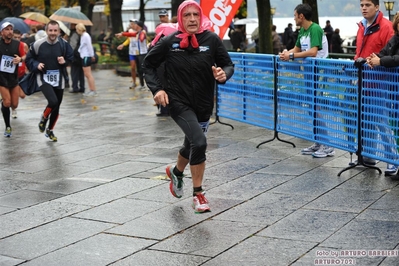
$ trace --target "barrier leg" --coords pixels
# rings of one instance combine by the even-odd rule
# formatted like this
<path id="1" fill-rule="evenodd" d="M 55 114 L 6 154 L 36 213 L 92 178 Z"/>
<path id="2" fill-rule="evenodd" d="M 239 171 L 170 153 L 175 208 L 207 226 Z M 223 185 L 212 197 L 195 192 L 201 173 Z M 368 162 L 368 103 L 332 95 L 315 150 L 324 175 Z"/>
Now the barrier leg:
<path id="1" fill-rule="evenodd" d="M 272 139 L 264 141 L 260 143 L 255 147 L 258 148 L 262 145 L 269 142 L 273 141 L 275 139 L 280 140 L 278 141 L 284 142 L 290 144 L 295 148 L 296 147 L 294 143 L 292 142 L 291 142 L 284 140 L 280 139 L 278 135 L 278 133 L 275 129 L 274 133 L 274 137 Z"/>
<path id="2" fill-rule="evenodd" d="M 216 114 L 215 121 L 210 123 L 210 125 L 215 124 L 217 122 L 223 125 L 225 125 L 230 126 L 233 130 L 234 128 L 231 124 L 225 123 L 220 121 L 219 116 L 217 115 L 219 107 L 218 100 L 219 91 L 218 93 L 218 87 L 219 86 L 215 85 L 215 89 L 216 93 L 215 97 L 216 99 L 216 105 L 215 103 L 216 109 Z"/>
<path id="3" fill-rule="evenodd" d="M 368 168 L 377 170 L 380 173 L 378 174 L 382 174 L 382 173 L 381 169 L 375 166 L 367 165 L 365 164 L 363 160 L 363 156 L 359 155 L 361 156 L 358 155 L 358 161 L 357 159 L 356 163 L 352 163 L 352 159 L 350 165 L 339 172 L 338 175 L 339 176 L 344 172 L 348 170 L 356 167 L 359 166 L 367 167 Z"/>
<path id="4" fill-rule="evenodd" d="M 290 144 L 295 148 L 296 147 L 294 143 L 284 140 L 280 139 L 278 135 L 278 131 L 276 130 L 277 126 L 277 119 L 278 115 L 277 110 L 278 106 L 277 99 L 277 74 L 275 74 L 274 77 L 274 102 L 273 100 L 274 108 L 274 135 L 272 139 L 264 141 L 260 143 L 255 147 L 258 148 L 262 145 L 269 142 L 273 141 L 275 139 L 280 140 L 278 141 L 284 142 Z M 277 73 L 277 65 L 276 61 L 274 63 L 274 72 Z M 275 58 L 274 60 L 276 60 L 276 57 Z"/>
<path id="5" fill-rule="evenodd" d="M 339 172 L 338 175 L 339 176 L 344 172 L 350 169 L 354 168 L 358 166 L 363 166 L 368 168 L 377 170 L 381 175 L 382 173 L 381 169 L 375 166 L 368 165 L 364 164 L 363 156 L 361 155 L 362 147 L 362 134 L 361 130 L 362 112 L 362 66 L 360 66 L 358 70 L 358 96 L 357 117 L 357 132 L 358 146 L 356 154 L 358 158 L 356 163 L 352 163 L 352 155 L 351 157 L 351 161 L 350 165 Z"/>

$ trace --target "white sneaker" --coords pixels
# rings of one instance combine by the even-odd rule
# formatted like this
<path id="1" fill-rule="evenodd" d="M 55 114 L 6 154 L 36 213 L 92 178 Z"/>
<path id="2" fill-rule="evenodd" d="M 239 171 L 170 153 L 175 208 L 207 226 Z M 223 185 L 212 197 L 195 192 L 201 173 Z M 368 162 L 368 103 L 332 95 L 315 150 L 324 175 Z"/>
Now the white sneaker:
<path id="1" fill-rule="evenodd" d="M 98 96 L 98 93 L 95 91 L 89 91 L 89 92 L 82 94 L 85 96 L 90 96 L 88 97 L 94 96 Z"/>
<path id="2" fill-rule="evenodd" d="M 385 171 L 385 176 L 395 176 L 398 172 L 398 167 L 392 164 L 387 164 L 387 169 Z"/>
<path id="3" fill-rule="evenodd" d="M 142 86 L 140 85 L 138 85 L 134 87 L 134 90 L 141 90 L 142 88 Z"/>
<path id="4" fill-rule="evenodd" d="M 16 119 L 17 117 L 17 111 L 16 110 L 12 110 L 12 118 Z"/>
<path id="5" fill-rule="evenodd" d="M 319 143 L 314 143 L 313 145 L 307 148 L 302 149 L 301 152 L 304 155 L 311 155 L 315 152 L 319 150 L 321 146 Z"/>
<path id="6" fill-rule="evenodd" d="M 141 86 L 140 90 L 143 91 L 148 91 L 149 90 L 147 86 L 145 85 L 143 86 Z"/>
<path id="7" fill-rule="evenodd" d="M 334 156 L 335 154 L 334 148 L 324 145 L 320 145 L 320 149 L 313 153 L 312 152 L 312 156 L 318 158 L 324 158 L 328 156 Z"/>

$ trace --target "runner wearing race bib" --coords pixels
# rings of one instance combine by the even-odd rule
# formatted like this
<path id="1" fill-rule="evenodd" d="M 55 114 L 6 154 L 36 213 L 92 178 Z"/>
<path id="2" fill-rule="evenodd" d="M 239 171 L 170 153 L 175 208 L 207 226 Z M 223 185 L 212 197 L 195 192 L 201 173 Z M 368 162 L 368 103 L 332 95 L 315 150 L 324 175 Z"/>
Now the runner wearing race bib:
<path id="1" fill-rule="evenodd" d="M 59 116 L 59 110 L 62 100 L 66 81 L 65 77 L 67 61 L 71 62 L 73 59 L 73 50 L 71 46 L 61 38 L 59 38 L 60 30 L 58 22 L 54 21 L 51 21 L 47 24 L 46 29 L 47 37 L 35 41 L 31 46 L 27 56 L 26 63 L 29 70 L 37 73 L 36 78 L 39 86 L 48 103 L 43 113 L 38 126 L 41 133 L 46 132 L 44 135 L 53 141 L 57 141 L 57 137 L 54 135 L 53 130 Z M 48 120 L 50 120 L 47 129 L 46 127 Z"/>
<path id="2" fill-rule="evenodd" d="M 10 123 L 10 106 L 14 109 L 18 106 L 20 88 L 18 84 L 18 64 L 20 64 L 25 56 L 25 53 L 23 43 L 13 39 L 13 24 L 9 22 L 4 22 L 1 26 L 0 53 L 0 92 L 2 99 L 2 103 L 1 108 L 6 128 L 4 134 L 7 137 L 11 137 L 12 129 Z"/>

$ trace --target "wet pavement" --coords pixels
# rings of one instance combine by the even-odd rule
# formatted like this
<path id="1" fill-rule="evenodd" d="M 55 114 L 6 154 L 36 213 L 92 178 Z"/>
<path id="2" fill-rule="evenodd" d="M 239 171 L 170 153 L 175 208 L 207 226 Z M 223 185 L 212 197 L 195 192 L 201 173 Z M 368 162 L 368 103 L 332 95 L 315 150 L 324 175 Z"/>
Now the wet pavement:
<path id="1" fill-rule="evenodd" d="M 110 70 L 99 70 L 94 72 L 99 96 L 86 98 L 79 94 L 65 92 L 58 122 L 54 132 L 59 142 L 51 142 L 36 128 L 46 103 L 41 93 L 30 96 L 20 102 L 17 119 L 12 120 L 13 134 L 11 138 L 0 137 L 0 266 L 23 265 L 119 265 L 207 265 L 353 265 L 399 265 L 399 181 L 393 181 L 374 170 L 357 167 L 336 176 L 349 163 L 349 153 L 336 150 L 336 156 L 318 159 L 300 154 L 300 150 L 312 143 L 281 134 L 282 139 L 293 142 L 297 147 L 275 140 L 255 148 L 259 143 L 273 138 L 274 134 L 268 130 L 221 118 L 222 122 L 230 123 L 234 128 L 218 123 L 211 125 L 208 135 L 207 165 L 204 184 L 212 212 L 196 215 L 191 206 L 191 183 L 189 169 L 186 169 L 185 194 L 180 200 L 170 194 L 164 170 L 168 164 L 173 164 L 183 139 L 181 131 L 169 117 L 157 117 L 150 92 L 129 90 L 130 78 L 117 76 Z M 385 163 L 378 163 L 383 170 Z"/>

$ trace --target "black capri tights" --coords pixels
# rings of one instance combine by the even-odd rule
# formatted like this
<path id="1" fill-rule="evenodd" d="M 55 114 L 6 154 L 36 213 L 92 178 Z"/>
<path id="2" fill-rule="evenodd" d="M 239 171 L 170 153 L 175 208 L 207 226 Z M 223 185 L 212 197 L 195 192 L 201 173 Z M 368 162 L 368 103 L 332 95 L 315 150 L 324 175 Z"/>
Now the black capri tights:
<path id="1" fill-rule="evenodd" d="M 64 90 L 55 88 L 48 84 L 45 83 L 40 87 L 43 94 L 47 100 L 48 104 L 46 108 L 48 108 L 51 110 L 49 128 L 53 129 L 58 118 L 59 112 L 59 110 L 63 97 Z"/>
<path id="2" fill-rule="evenodd" d="M 177 124 L 182 130 L 184 132 L 185 136 L 183 147 L 179 151 L 180 155 L 189 160 L 190 165 L 198 165 L 206 160 L 206 155 L 205 155 L 207 144 L 206 136 L 194 112 L 190 110 L 188 110 L 181 113 L 176 117 L 173 118 Z"/>

